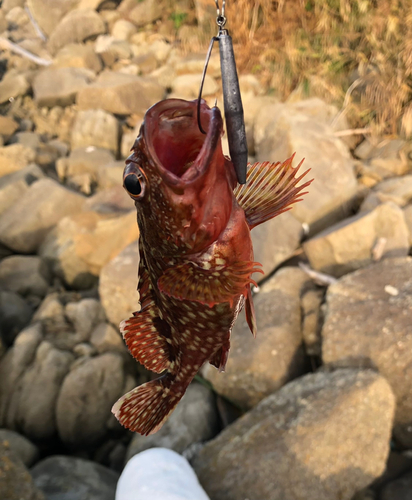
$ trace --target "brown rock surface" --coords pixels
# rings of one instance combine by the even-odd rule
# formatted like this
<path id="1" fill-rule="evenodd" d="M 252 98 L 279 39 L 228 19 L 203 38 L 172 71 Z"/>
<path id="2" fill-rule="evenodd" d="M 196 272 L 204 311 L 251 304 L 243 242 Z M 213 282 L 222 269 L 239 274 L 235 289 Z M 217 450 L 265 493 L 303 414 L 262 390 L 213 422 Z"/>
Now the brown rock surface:
<path id="1" fill-rule="evenodd" d="M 119 124 L 117 120 L 112 114 L 100 109 L 96 110 L 87 110 L 79 111 L 74 122 L 71 135 L 71 145 L 72 149 L 94 146 L 100 148 L 106 149 L 112 152 L 116 155 L 119 149 Z"/>
<path id="2" fill-rule="evenodd" d="M 322 356 L 325 363 L 342 366 L 375 366 L 391 385 L 397 402 L 394 431 L 396 439 L 409 448 L 412 444 L 412 365 L 411 361 L 412 343 L 412 331 L 411 327 L 412 309 L 412 257 L 387 259 L 345 276 L 328 288 L 326 316 L 322 331 Z"/>
<path id="3" fill-rule="evenodd" d="M 30 163 L 34 161 L 35 157 L 35 151 L 29 147 L 25 146 L 21 144 L 11 144 L 11 145 L 0 147 L 0 177 L 16 172 L 26 167 Z"/>
<path id="4" fill-rule="evenodd" d="M 332 373 L 321 373 L 309 374 L 290 383 L 264 400 L 256 407 L 224 430 L 217 438 L 206 444 L 194 461 L 194 467 L 199 479 L 209 496 L 215 500 L 236 500 L 253 499 L 278 500 L 350 500 L 355 492 L 368 485 L 384 471 L 388 453 L 394 409 L 394 398 L 389 385 L 384 378 L 372 371 L 339 370 Z"/>

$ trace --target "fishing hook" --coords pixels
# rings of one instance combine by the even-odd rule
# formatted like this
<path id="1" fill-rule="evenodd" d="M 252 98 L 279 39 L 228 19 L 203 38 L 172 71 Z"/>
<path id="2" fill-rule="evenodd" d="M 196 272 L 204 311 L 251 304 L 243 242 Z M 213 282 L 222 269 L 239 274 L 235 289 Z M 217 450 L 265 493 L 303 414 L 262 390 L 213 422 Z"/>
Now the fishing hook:
<path id="1" fill-rule="evenodd" d="M 204 134 L 206 134 L 201 124 L 201 112 L 200 114 L 202 92 L 208 65 L 215 40 L 219 42 L 220 57 L 225 117 L 230 156 L 236 172 L 237 178 L 239 184 L 246 184 L 246 178 L 248 153 L 243 108 L 231 35 L 230 37 L 228 30 L 224 28 L 227 20 L 225 14 L 226 0 L 223 0 L 221 11 L 217 0 L 215 0 L 217 11 L 217 17 L 216 22 L 219 28 L 218 35 L 212 38 L 208 49 L 199 92 L 197 106 L 197 118 L 199 130 Z"/>

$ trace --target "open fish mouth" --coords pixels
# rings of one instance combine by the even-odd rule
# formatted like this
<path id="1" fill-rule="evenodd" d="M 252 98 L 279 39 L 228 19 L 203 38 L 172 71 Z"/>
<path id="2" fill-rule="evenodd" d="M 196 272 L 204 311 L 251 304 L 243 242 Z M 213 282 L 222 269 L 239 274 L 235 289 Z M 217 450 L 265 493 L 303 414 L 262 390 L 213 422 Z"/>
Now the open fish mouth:
<path id="1" fill-rule="evenodd" d="M 146 112 L 144 138 L 149 152 L 158 170 L 160 175 L 167 184 L 176 185 L 186 184 L 197 179 L 207 172 L 208 168 L 217 149 L 221 149 L 220 142 L 223 126 L 221 115 L 218 107 L 210 108 L 203 100 L 200 107 L 202 127 L 207 131 L 206 135 L 199 130 L 197 118 L 197 101 L 188 101 L 177 99 L 169 99 L 155 105 Z"/>

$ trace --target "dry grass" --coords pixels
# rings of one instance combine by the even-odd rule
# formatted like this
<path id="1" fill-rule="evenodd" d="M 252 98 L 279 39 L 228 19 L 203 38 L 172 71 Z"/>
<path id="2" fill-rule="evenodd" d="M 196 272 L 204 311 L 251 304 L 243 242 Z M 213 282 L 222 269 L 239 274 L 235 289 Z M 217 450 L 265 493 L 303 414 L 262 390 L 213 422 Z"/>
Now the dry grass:
<path id="1" fill-rule="evenodd" d="M 272 92 L 285 99 L 297 86 L 308 96 L 318 95 L 340 105 L 345 102 L 347 107 L 345 111 L 354 126 L 372 126 L 376 132 L 412 136 L 412 0 L 227 0 L 228 27 L 236 45 L 236 56 L 241 70 L 255 72 Z M 216 31 L 211 18 L 210 29 L 203 27 L 205 32 Z M 351 87 L 350 96 L 345 93 Z"/>

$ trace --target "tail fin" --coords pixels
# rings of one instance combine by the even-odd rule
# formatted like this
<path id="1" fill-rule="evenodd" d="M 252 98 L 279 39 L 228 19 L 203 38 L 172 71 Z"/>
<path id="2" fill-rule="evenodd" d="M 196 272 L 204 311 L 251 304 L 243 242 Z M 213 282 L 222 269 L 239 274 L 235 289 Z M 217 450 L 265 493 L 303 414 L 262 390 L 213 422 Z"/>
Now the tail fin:
<path id="1" fill-rule="evenodd" d="M 153 434 L 160 429 L 183 395 L 183 389 L 179 394 L 172 390 L 173 384 L 170 388 L 164 384 L 166 377 L 161 378 L 148 382 L 134 389 L 123 396 L 116 402 L 112 408 L 112 412 L 122 425 L 132 431 L 145 435 Z"/>

